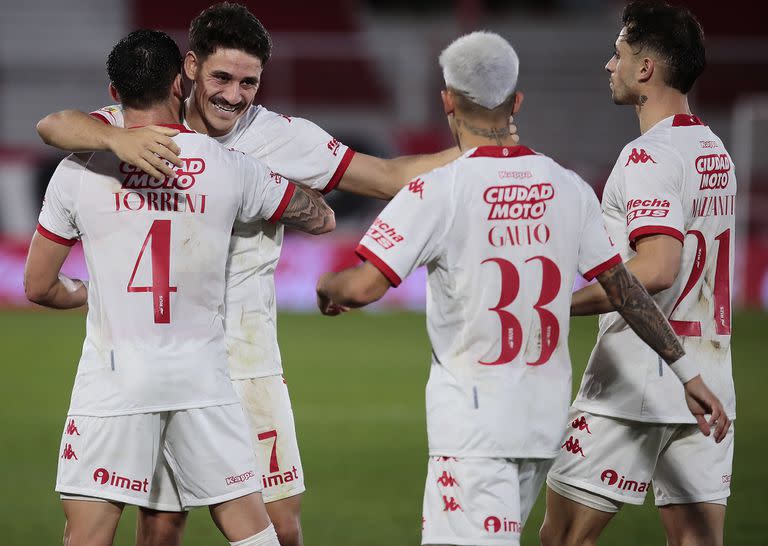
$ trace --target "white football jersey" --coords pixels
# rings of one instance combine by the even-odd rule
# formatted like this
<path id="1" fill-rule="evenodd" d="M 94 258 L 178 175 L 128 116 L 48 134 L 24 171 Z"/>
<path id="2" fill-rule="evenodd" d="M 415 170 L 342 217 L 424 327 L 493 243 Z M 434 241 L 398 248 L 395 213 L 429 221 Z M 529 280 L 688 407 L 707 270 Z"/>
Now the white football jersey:
<path id="1" fill-rule="evenodd" d="M 226 311 L 225 323 L 231 376 L 234 380 L 281 374 L 283 370 L 277 341 L 274 273 L 279 259 L 283 238 L 283 226 L 264 222 L 245 225 L 236 223 L 230 245 L 230 257 L 227 268 Z M 231 132 L 215 139 L 226 147 L 238 150 L 259 159 L 271 169 L 276 179 L 282 176 L 299 184 L 327 193 L 340 182 L 355 152 L 306 119 L 274 113 L 259 105 L 251 107 L 239 120 Z M 114 125 L 124 126 L 120 105 L 112 105 L 90 114 Z"/>
<path id="2" fill-rule="evenodd" d="M 693 115 L 678 115 L 664 119 L 623 149 L 606 184 L 602 206 L 607 229 L 625 261 L 634 256 L 634 243 L 639 237 L 660 234 L 669 235 L 683 242 L 680 270 L 673 286 L 655 295 L 655 299 L 682 341 L 684 348 L 701 366 L 703 379 L 720 399 L 729 417 L 735 419 L 735 396 L 731 367 L 731 295 L 734 261 L 735 205 L 737 184 L 731 159 L 721 140 Z M 646 422 L 679 423 L 695 422 L 685 403 L 682 385 L 653 350 L 632 331 L 617 312 L 601 315 L 599 335 L 573 406 L 589 412 Z"/>
<path id="3" fill-rule="evenodd" d="M 357 253 L 378 268 L 395 287 L 420 264 L 428 267 L 427 326 L 432 348 L 431 369 L 426 391 L 429 455 L 464 457 L 551 458 L 557 455 L 567 414 L 571 390 L 571 367 L 568 345 L 569 317 L 572 288 L 577 270 L 590 279 L 621 262 L 608 237 L 594 192 L 579 176 L 523 146 L 507 147 L 488 146 L 470 150 L 456 161 L 413 180 L 386 207 L 362 239 Z"/>
<path id="4" fill-rule="evenodd" d="M 279 220 L 296 187 L 272 176 L 267 168 L 240 152 L 226 150 L 213 140 L 178 126 L 183 132 L 173 138 L 182 150 L 183 165 L 173 179 L 155 180 L 108 153 L 72 155 L 62 161 L 49 183 L 39 220 L 38 233 L 66 246 L 81 239 L 90 277 L 85 339 L 68 414 L 104 416 L 194 408 L 238 402 L 228 374 L 224 324 L 225 270 L 233 221 Z"/>

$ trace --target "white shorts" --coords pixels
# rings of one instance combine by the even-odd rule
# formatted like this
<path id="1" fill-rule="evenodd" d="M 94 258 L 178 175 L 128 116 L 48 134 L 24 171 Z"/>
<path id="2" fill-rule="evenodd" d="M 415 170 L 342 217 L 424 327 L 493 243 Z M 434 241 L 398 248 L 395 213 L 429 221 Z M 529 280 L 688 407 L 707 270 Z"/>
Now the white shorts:
<path id="1" fill-rule="evenodd" d="M 243 496 L 260 490 L 252 444 L 247 431 L 247 422 L 240 403 L 186 410 L 107 417 L 80 416 L 72 415 L 67 417 L 59 453 L 56 489 L 65 498 L 91 497 L 166 511 L 180 511 L 191 507 L 215 504 Z"/>
<path id="2" fill-rule="evenodd" d="M 639 422 L 592 414 L 571 408 L 561 451 L 550 472 L 547 481 L 554 491 L 575 501 L 606 512 L 616 512 L 624 502 L 639 505 L 643 503 L 647 492 L 653 486 L 656 505 L 710 502 L 725 504 L 730 492 L 734 436 L 733 423 L 724 441 L 717 444 L 712 437 L 705 437 L 695 424 L 663 424 Z"/>
<path id="3" fill-rule="evenodd" d="M 280 375 L 251 379 L 233 380 L 233 385 L 241 401 L 250 425 L 251 435 L 259 470 L 257 474 L 262 487 L 262 493 L 265 504 L 297 495 L 305 491 L 304 476 L 299 452 L 292 408 L 287 386 L 284 378 Z"/>
<path id="4" fill-rule="evenodd" d="M 430 457 L 424 497 L 422 544 L 441 544 L 483 546 L 519 545 L 522 528 L 534 504 L 552 461 L 548 459 L 457 458 L 449 457 Z"/>

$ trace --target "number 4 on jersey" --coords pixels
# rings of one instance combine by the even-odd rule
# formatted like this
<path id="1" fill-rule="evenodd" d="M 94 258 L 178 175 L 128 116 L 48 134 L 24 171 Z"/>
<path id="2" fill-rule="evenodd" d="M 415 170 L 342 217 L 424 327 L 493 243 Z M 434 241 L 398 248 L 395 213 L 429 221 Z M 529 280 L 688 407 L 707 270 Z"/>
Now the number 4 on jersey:
<path id="1" fill-rule="evenodd" d="M 153 297 L 154 323 L 161 324 L 170 324 L 170 292 L 176 292 L 178 287 L 171 287 L 169 278 L 170 260 L 170 248 L 171 220 L 155 220 L 152 225 L 143 243 L 127 286 L 127 292 L 151 292 Z M 150 243 L 150 253 L 152 277 L 152 286 L 134 286 L 134 279 L 148 243 Z"/>

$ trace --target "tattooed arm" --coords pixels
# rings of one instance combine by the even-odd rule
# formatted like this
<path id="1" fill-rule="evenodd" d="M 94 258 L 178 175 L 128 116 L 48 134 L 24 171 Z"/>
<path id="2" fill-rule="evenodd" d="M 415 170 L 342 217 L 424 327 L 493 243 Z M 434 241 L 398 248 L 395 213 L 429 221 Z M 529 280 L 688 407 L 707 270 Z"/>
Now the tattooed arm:
<path id="1" fill-rule="evenodd" d="M 685 353 L 670 325 L 655 302 L 637 278 L 623 264 L 619 264 L 596 277 L 612 304 L 638 336 L 665 360 L 684 385 L 686 401 L 700 428 L 705 435 L 709 435 L 711 426 L 716 424 L 715 438 L 718 442 L 722 440 L 730 426 L 730 422 L 721 403 L 705 384 L 698 372 L 698 366 Z M 705 419 L 704 414 L 712 414 L 709 422 Z"/>
<path id="2" fill-rule="evenodd" d="M 297 185 L 296 190 L 290 202 L 280 218 L 280 223 L 297 230 L 316 235 L 332 231 L 335 227 L 335 216 L 333 211 L 327 204 L 320 193 L 314 190 L 301 187 Z"/>

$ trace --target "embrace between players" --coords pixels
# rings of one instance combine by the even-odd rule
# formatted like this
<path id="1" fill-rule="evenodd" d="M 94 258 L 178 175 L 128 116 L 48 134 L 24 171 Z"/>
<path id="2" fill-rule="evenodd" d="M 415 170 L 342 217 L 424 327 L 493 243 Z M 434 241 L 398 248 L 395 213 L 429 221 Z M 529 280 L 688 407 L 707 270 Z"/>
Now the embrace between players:
<path id="1" fill-rule="evenodd" d="M 428 465 L 423 510 L 422 544 L 467 545 L 518 545 L 522 528 L 545 479 L 547 483 L 547 512 L 540 536 L 543 545 L 592 544 L 623 503 L 641 504 L 652 485 L 669 544 L 721 544 L 733 451 L 734 396 L 730 354 L 734 213 L 736 183 L 730 158 L 719 138 L 690 111 L 686 95 L 704 67 L 703 32 L 686 9 L 641 0 L 627 5 L 608 70 L 614 103 L 635 106 L 642 134 L 621 152 L 604 191 L 602 210 L 593 191 L 579 176 L 518 142 L 508 119 L 521 108 L 517 54 L 500 35 L 479 31 L 455 40 L 439 56 L 446 87 L 441 98 L 456 147 L 437 154 L 383 160 L 352 151 L 307 120 L 273 113 L 253 103 L 272 44 L 258 20 L 241 5 L 222 3 L 206 9 L 190 24 L 190 51 L 183 59 L 172 39 L 157 31 L 136 31 L 115 45 L 107 64 L 115 105 L 90 113 L 66 111 L 45 117 L 37 126 L 45 142 L 73 152 L 53 174 L 27 260 L 25 285 L 29 299 L 58 309 L 88 305 L 86 338 L 62 438 L 56 489 L 65 504 L 67 545 L 111 545 L 124 503 L 139 506 L 137 545 L 179 545 L 189 508 L 205 505 L 230 544 L 245 545 L 301 545 L 300 498 L 305 485 L 276 337 L 273 277 L 285 225 L 317 235 L 334 229 L 333 213 L 320 195 L 334 189 L 391 200 L 357 246 L 361 266 L 322 276 L 316 290 L 321 312 L 330 316 L 376 301 L 420 265 L 428 266 L 427 327 L 433 351 L 427 391 Z M 569 411 L 571 369 L 567 341 L 569 316 L 601 313 L 600 332 L 577 397 Z M 82 240 L 91 280 L 88 284 L 62 276 L 59 271 L 74 241 Z M 598 282 L 571 294 L 575 273 Z M 194 84 L 185 101 L 180 71 Z M 512 239 L 511 229 L 530 235 Z"/>

